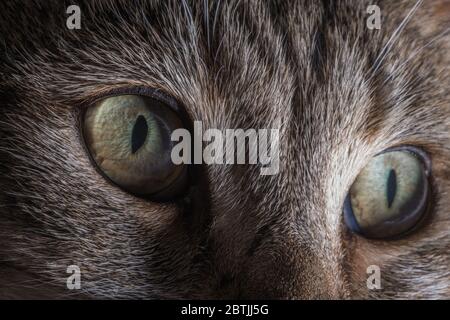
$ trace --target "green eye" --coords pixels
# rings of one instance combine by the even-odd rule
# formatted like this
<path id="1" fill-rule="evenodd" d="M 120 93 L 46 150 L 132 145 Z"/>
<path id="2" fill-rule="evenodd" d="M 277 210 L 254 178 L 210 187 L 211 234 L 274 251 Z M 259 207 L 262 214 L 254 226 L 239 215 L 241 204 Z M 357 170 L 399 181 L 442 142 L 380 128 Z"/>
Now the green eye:
<path id="1" fill-rule="evenodd" d="M 419 222 L 426 212 L 429 189 L 428 177 L 430 173 L 430 165 L 426 154 L 412 147 L 404 147 L 393 149 L 374 157 L 371 161 L 360 173 L 351 187 L 344 204 L 344 219 L 347 225 L 352 231 L 369 238 L 390 238 L 399 236 L 409 231 Z"/>
<path id="2" fill-rule="evenodd" d="M 107 98 L 88 108 L 84 116 L 84 135 L 85 141 L 92 158 L 102 173 L 113 182 L 126 191 L 141 196 L 155 196 L 170 197 L 181 189 L 181 185 L 186 179 L 186 168 L 181 165 L 174 165 L 171 159 L 172 142 L 170 136 L 174 130 L 183 127 L 182 121 L 170 107 L 156 99 L 138 95 L 122 95 Z"/>

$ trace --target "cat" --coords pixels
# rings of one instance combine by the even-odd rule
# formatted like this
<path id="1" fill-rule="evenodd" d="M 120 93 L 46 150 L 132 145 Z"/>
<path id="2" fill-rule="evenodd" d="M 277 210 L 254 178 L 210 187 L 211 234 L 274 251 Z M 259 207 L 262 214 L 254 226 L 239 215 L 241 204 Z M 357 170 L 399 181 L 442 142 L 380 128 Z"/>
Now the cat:
<path id="1" fill-rule="evenodd" d="M 219 299 L 375 299 L 450 298 L 450 64 L 450 1 L 446 0 L 238 1 L 149 1 L 1 1 L 0 12 L 0 298 Z M 195 181 L 184 201 L 155 202 L 132 195 L 106 180 L 95 168 L 83 141 L 81 111 L 99 96 L 136 87 L 162 91 L 181 104 L 192 121 L 201 121 L 206 128 L 279 128 L 280 159 L 278 175 L 261 176 L 256 165 L 195 165 Z M 364 165 L 376 154 L 396 145 L 413 145 L 427 151 L 432 163 L 431 216 L 414 232 L 396 240 L 369 239 L 351 232 L 343 222 L 342 206 L 350 186 Z M 66 28 L 67 6 L 79 5 L 81 29 Z M 80 290 L 67 289 L 67 267 L 80 266 Z M 380 29 L 367 27 L 368 6 L 380 7 Z M 381 288 L 368 289 L 368 267 L 379 266 Z"/>

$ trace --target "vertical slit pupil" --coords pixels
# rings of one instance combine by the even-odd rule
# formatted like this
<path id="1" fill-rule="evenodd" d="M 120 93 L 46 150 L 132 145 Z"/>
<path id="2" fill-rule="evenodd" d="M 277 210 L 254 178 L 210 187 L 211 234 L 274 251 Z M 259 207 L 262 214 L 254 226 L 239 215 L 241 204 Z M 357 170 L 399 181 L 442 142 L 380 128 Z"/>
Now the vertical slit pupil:
<path id="1" fill-rule="evenodd" d="M 387 184 L 387 192 L 388 208 L 391 208 L 393 202 L 395 198 L 397 186 L 397 182 L 396 173 L 394 169 L 391 169 L 389 173 Z"/>
<path id="2" fill-rule="evenodd" d="M 132 132 L 131 147 L 132 145 L 132 154 L 136 153 L 144 144 L 146 140 L 148 133 L 148 125 L 146 120 L 144 116 L 140 115 L 139 115 L 134 125 Z"/>

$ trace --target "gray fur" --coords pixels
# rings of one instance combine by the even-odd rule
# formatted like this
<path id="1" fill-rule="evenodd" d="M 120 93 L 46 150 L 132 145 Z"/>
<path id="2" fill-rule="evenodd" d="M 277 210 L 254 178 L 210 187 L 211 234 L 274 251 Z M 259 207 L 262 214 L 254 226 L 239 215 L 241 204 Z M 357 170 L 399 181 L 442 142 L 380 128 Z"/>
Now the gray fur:
<path id="1" fill-rule="evenodd" d="M 450 298 L 450 196 L 450 54 L 450 3 L 446 0 L 421 2 L 386 52 L 382 50 L 416 1 L 141 1 L 1 1 L 0 8 L 0 270 L 0 298 L 71 297 L 75 294 L 66 289 L 66 266 L 76 264 L 82 268 L 82 288 L 75 297 L 122 298 Z M 135 197 L 110 184 L 93 168 L 80 135 L 80 113 L 92 99 L 110 90 L 131 87 L 149 87 L 163 91 L 184 105 L 192 120 L 202 120 L 206 128 L 281 128 L 280 174 L 260 177 L 257 166 L 206 166 L 199 169 L 200 183 L 190 191 L 191 206 L 180 203 L 157 204 Z M 354 235 L 347 230 L 342 219 L 342 202 L 356 175 L 374 155 L 390 147 L 404 144 L 415 145 L 429 152 L 433 163 L 433 205 L 429 219 L 414 233 L 397 241 L 372 241 Z M 65 26 L 67 5 L 79 3 L 82 13 L 82 30 L 68 30 Z M 382 30 L 366 29 L 367 5 L 377 2 L 382 10 Z M 383 290 L 366 289 L 366 267 L 375 263 L 381 267 Z"/>

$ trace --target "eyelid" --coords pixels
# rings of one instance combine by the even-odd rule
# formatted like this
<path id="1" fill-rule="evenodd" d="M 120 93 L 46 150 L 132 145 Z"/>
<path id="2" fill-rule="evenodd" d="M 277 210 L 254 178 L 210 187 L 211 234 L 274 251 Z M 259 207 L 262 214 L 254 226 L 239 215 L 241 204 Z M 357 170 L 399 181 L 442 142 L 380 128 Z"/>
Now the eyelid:
<path id="1" fill-rule="evenodd" d="M 377 156 L 386 153 L 396 151 L 404 151 L 409 153 L 418 158 L 423 164 L 426 177 L 430 177 L 432 170 L 432 162 L 430 157 L 428 153 L 421 148 L 416 146 L 410 145 L 399 145 L 401 146 L 396 146 L 388 148 L 379 153 L 374 156 Z"/>
<path id="2" fill-rule="evenodd" d="M 182 106 L 178 102 L 178 101 L 163 91 L 159 89 L 150 88 L 145 86 L 125 86 L 121 87 L 114 87 L 106 90 L 88 99 L 82 104 L 82 108 L 85 109 L 93 105 L 97 102 L 104 99 L 111 97 L 123 95 L 139 95 L 149 97 L 159 101 L 165 104 L 171 108 L 175 112 L 182 112 Z"/>

